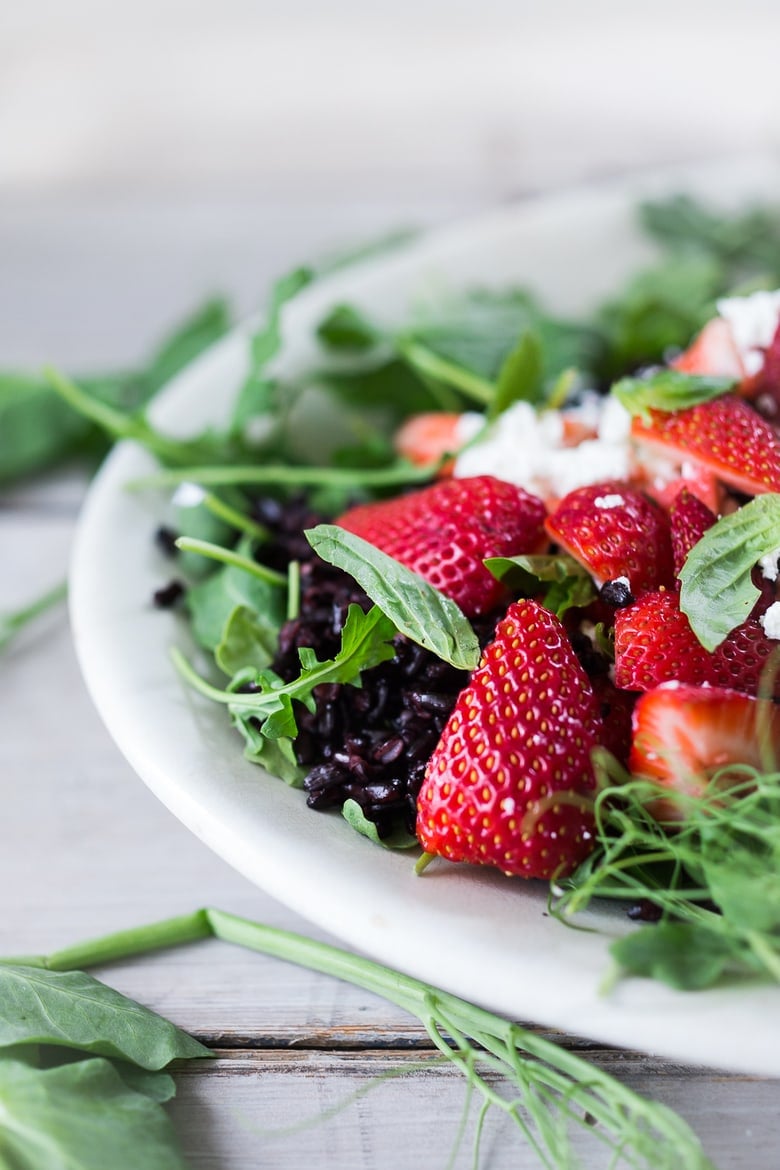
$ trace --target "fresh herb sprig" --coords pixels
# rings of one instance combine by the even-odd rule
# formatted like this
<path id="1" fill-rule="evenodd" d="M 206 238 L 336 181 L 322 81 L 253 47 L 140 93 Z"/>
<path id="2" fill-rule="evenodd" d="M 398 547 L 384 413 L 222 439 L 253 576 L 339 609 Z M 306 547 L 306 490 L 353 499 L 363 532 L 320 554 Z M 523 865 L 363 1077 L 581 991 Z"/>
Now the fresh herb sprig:
<path id="1" fill-rule="evenodd" d="M 30 982 L 24 994 L 32 993 L 34 984 L 46 988 L 41 1006 L 22 1043 L 30 1044 L 47 1038 L 46 1009 L 52 998 L 47 988 L 58 978 L 53 974 L 140 955 L 159 948 L 213 937 L 335 977 L 384 997 L 420 1020 L 435 1049 L 462 1074 L 470 1091 L 481 1099 L 473 1165 L 479 1165 L 479 1144 L 489 1110 L 503 1112 L 546 1170 L 579 1165 L 571 1134 L 578 1129 L 609 1159 L 608 1166 L 655 1170 L 715 1170 L 695 1135 L 681 1118 L 665 1106 L 643 1098 L 594 1065 L 533 1032 L 437 988 L 339 948 L 214 909 L 201 909 L 191 914 L 97 939 L 9 969 Z M 38 1126 L 37 1143 L 44 1151 L 55 1122 L 49 1100 L 81 1117 L 77 1107 L 82 1100 L 104 1108 L 100 1141 L 120 1140 L 129 1146 L 135 1132 L 114 1097 L 139 1092 L 116 1087 L 112 1067 L 93 1057 L 86 1077 L 81 1064 L 73 1065 L 67 1084 L 48 1084 L 49 1099 L 32 1119 L 24 1110 L 24 1080 L 34 1077 L 39 1096 L 45 1073 L 35 1074 L 28 1065 L 0 1061 L 0 1138 L 14 1143 L 20 1111 L 27 1128 Z M 143 1103 L 144 1118 L 155 1115 L 142 1148 L 146 1162 L 127 1156 L 126 1170 L 180 1170 L 182 1163 L 172 1151 L 170 1129 L 161 1129 L 162 1110 L 146 1096 Z M 121 1010 L 117 1018 L 92 1018 L 92 1028 L 102 1046 L 114 1047 L 117 1033 L 126 1034 Z M 204 1056 L 207 1052 L 175 1031 L 173 1048 L 155 1054 L 153 1066 L 171 1051 L 178 1057 Z M 81 973 L 64 978 L 88 984 L 90 995 L 106 1000 L 117 994 Z M 72 1124 L 61 1144 L 68 1152 L 78 1148 L 78 1131 Z M 0 997 L 0 1044 L 4 1017 L 16 1020 L 17 1013 Z M 144 1016 L 144 1028 L 160 1031 L 171 1026 L 148 1013 L 155 1025 Z M 66 1019 L 84 1017 L 84 1010 L 70 1005 L 58 1014 Z M 42 1156 L 39 1170 L 61 1164 Z M 78 1165 L 95 1170 L 102 1164 L 93 1158 Z M 101 1077 L 112 1079 L 107 1089 L 98 1083 Z M 99 1157 L 112 1147 L 97 1144 Z M 498 1076 L 508 1092 L 495 1083 Z"/>
<path id="2" fill-rule="evenodd" d="M 680 816 L 670 823 L 660 823 L 650 812 L 654 802 L 671 799 L 668 790 L 649 779 L 627 776 L 606 753 L 599 762 L 601 786 L 595 804 L 597 848 L 564 883 L 554 902 L 555 914 L 564 921 L 576 923 L 576 914 L 597 898 L 653 904 L 660 915 L 660 921 L 635 930 L 610 946 L 619 968 L 628 973 L 653 977 L 683 990 L 713 986 L 725 972 L 780 980 L 780 771 L 757 772 L 755 768 L 729 766 L 725 778 L 716 772 L 704 793 L 687 797 L 678 791 L 672 796 Z"/>

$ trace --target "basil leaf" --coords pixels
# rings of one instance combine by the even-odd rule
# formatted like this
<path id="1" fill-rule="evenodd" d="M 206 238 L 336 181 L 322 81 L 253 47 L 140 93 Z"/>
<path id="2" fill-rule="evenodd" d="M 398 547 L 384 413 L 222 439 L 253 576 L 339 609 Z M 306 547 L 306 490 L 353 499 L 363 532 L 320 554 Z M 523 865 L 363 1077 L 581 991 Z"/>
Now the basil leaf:
<path id="1" fill-rule="evenodd" d="M 536 404 L 543 400 L 543 352 L 538 335 L 532 331 L 527 331 L 518 344 L 507 356 L 502 365 L 497 378 L 495 394 L 488 410 L 488 418 L 493 420 L 515 402 L 521 400 Z"/>
<path id="2" fill-rule="evenodd" d="M 411 640 L 436 654 L 445 661 L 460 669 L 473 670 L 478 664 L 480 652 L 476 634 L 457 604 L 416 574 L 366 541 L 334 525 L 319 525 L 305 534 L 311 545 L 321 558 L 348 573 L 357 581 L 373 601 L 392 621 L 398 630 Z"/>
<path id="3" fill-rule="evenodd" d="M 732 378 L 694 375 L 668 368 L 656 371 L 643 378 L 626 377 L 614 384 L 611 392 L 630 413 L 648 419 L 650 410 L 670 412 L 686 409 L 720 396 L 732 389 L 736 380 Z"/>
<path id="4" fill-rule="evenodd" d="M 77 1049 L 126 1060 L 146 1069 L 158 1070 L 175 1059 L 210 1056 L 209 1050 L 155 1013 L 84 973 L 51 971 L 44 968 L 0 964 L 0 1048 L 22 1043 L 41 1043 Z"/>
<path id="5" fill-rule="evenodd" d="M 130 1170 L 187 1170 L 175 1132 L 162 1107 L 146 1094 L 132 1091 L 108 1061 L 94 1058 L 46 1070 L 34 1069 L 19 1061 L 0 1061 L 0 1153 L 3 1163 L 20 1170 L 106 1170 L 107 1166 Z"/>
<path id="6" fill-rule="evenodd" d="M 596 597 L 597 591 L 590 575 L 575 559 L 567 554 L 552 555 L 501 557 L 487 558 L 484 563 L 490 572 L 516 594 L 523 597 L 536 597 L 543 593 L 543 605 L 560 618 L 569 608 L 586 606 Z"/>
<path id="7" fill-rule="evenodd" d="M 718 520 L 691 550 L 679 575 L 681 583 L 680 608 L 687 615 L 693 630 L 701 644 L 709 651 L 713 651 L 728 635 L 748 617 L 759 596 L 759 591 L 752 581 L 752 572 L 760 558 L 767 555 L 780 546 L 780 494 L 768 493 L 757 497 L 735 512 Z"/>
<path id="8" fill-rule="evenodd" d="M 159 1071 L 148 1071 L 123 1061 L 112 1061 L 112 1065 L 127 1087 L 135 1092 L 140 1093 L 161 1105 L 174 1098 L 176 1092 L 176 1086 L 173 1078 L 170 1074 Z"/>
<path id="9" fill-rule="evenodd" d="M 384 837 L 380 837 L 376 824 L 368 819 L 356 800 L 349 798 L 344 803 L 342 810 L 343 817 L 351 827 L 374 843 L 390 850 L 402 850 L 412 848 L 419 844 L 416 837 L 410 834 L 403 828 L 399 828 Z"/>

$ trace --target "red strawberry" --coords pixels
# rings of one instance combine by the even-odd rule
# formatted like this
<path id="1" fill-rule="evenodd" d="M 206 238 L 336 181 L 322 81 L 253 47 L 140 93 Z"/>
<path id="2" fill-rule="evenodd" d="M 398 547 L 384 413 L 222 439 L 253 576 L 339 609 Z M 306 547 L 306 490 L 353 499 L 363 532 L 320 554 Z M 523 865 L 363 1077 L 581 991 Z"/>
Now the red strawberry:
<path id="1" fill-rule="evenodd" d="M 489 476 L 445 480 L 425 489 L 386 501 L 356 506 L 342 515 L 337 523 L 415 571 L 457 603 L 469 617 L 488 612 L 506 597 L 505 588 L 484 568 L 483 561 L 487 557 L 539 552 L 546 544 L 543 526 L 545 507 L 541 500 L 516 486 Z"/>
<path id="2" fill-rule="evenodd" d="M 589 755 L 600 738 L 601 724 L 593 691 L 558 619 L 535 601 L 524 600 L 511 605 L 466 689 L 462 692 L 427 767 L 418 802 L 417 835 L 426 850 L 452 860 L 495 866 L 509 875 L 546 878 L 570 872 L 592 849 L 593 820 L 589 796 L 594 784 Z"/>
<path id="3" fill-rule="evenodd" d="M 461 416 L 457 412 L 431 411 L 411 416 L 403 423 L 394 436 L 393 444 L 398 454 L 413 463 L 422 466 L 436 463 L 445 456 L 456 454 L 463 444 L 458 434 L 458 424 Z"/>
<path id="4" fill-rule="evenodd" d="M 603 725 L 600 743 L 623 765 L 627 764 L 632 741 L 632 716 L 637 697 L 635 693 L 618 689 L 605 674 L 590 679 Z"/>
<path id="5" fill-rule="evenodd" d="M 712 681 L 712 657 L 701 645 L 692 630 L 687 617 L 679 608 L 679 596 L 675 591 L 647 593 L 632 605 L 615 611 L 615 681 L 617 686 L 628 690 L 647 691 L 670 679 L 690 684 L 699 684 Z"/>
<path id="6" fill-rule="evenodd" d="M 703 795 L 712 776 L 719 772 L 718 787 L 723 788 L 746 777 L 737 769 L 730 775 L 726 770 L 730 764 L 761 768 L 780 756 L 780 708 L 724 688 L 686 686 L 668 683 L 640 696 L 634 712 L 634 739 L 629 762 L 632 772 L 653 778 L 674 792 L 693 798 Z M 660 820 L 682 820 L 686 814 L 685 801 L 660 799 L 648 806 L 651 815 Z M 764 742 L 767 732 L 769 743 Z"/>
<path id="7" fill-rule="evenodd" d="M 692 460 L 705 466 L 727 484 L 750 495 L 780 491 L 780 441 L 774 429 L 746 402 L 729 394 L 684 410 L 673 412 L 651 411 L 651 421 L 647 423 L 635 416 L 632 425 L 632 435 L 636 441 L 653 449 L 673 454 L 682 460 Z"/>
<path id="8" fill-rule="evenodd" d="M 662 509 L 642 493 L 621 481 L 609 481 L 576 489 L 563 498 L 545 524 L 551 538 L 587 568 L 599 588 L 607 581 L 626 576 L 633 595 L 671 585 L 673 580 L 671 542 L 668 519 Z"/>
<path id="9" fill-rule="evenodd" d="M 669 513 L 675 576 L 678 576 L 690 551 L 717 519 L 714 513 L 698 498 L 686 488 L 682 488 L 673 501 L 669 509 Z"/>
<path id="10" fill-rule="evenodd" d="M 771 652 L 780 647 L 780 643 L 766 635 L 757 617 L 751 616 L 737 628 L 711 653 L 702 647 L 681 610 L 678 593 L 665 592 L 647 594 L 631 606 L 618 610 L 615 615 L 615 679 L 617 686 L 629 690 L 648 691 L 665 682 L 674 681 L 686 684 L 723 687 L 756 696 Z M 780 672 L 772 685 L 774 697 L 780 698 Z"/>
<path id="11" fill-rule="evenodd" d="M 756 408 L 776 425 L 780 417 L 780 323 L 773 339 L 765 352 L 764 365 L 758 373 L 746 379 L 739 388 L 739 393 L 743 396 L 755 401 Z"/>
<path id="12" fill-rule="evenodd" d="M 671 363 L 674 368 L 689 374 L 720 376 L 740 379 L 744 377 L 744 368 L 735 342 L 730 324 L 724 318 L 716 317 L 707 323 L 688 349 Z"/>

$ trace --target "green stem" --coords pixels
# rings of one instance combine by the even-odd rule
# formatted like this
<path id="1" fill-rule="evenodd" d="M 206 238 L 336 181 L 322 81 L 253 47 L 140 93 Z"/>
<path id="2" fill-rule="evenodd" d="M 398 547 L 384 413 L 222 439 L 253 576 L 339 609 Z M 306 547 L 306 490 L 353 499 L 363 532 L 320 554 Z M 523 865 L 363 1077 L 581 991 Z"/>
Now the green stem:
<path id="1" fill-rule="evenodd" d="M 46 957 L 44 965 L 50 970 L 65 971 L 100 965 L 211 937 L 213 933 L 207 910 L 199 909 L 192 913 L 117 932 L 55 952 Z"/>
<path id="2" fill-rule="evenodd" d="M 495 394 L 495 384 L 463 367 L 444 359 L 426 346 L 414 340 L 401 338 L 397 342 L 399 351 L 404 358 L 418 373 L 454 387 L 481 405 L 488 405 L 493 401 Z"/>
<path id="3" fill-rule="evenodd" d="M 181 537 L 176 540 L 176 547 L 182 551 L 199 554 L 211 559 L 242 570 L 262 581 L 274 585 L 287 586 L 288 576 L 265 566 L 228 548 L 202 540 L 188 537 Z"/>
<path id="4" fill-rule="evenodd" d="M 7 645 L 24 626 L 65 599 L 67 595 L 67 582 L 62 582 L 57 585 L 25 606 L 15 611 L 0 615 L 0 649 Z"/>
<path id="5" fill-rule="evenodd" d="M 127 486 L 133 490 L 152 488 L 171 488 L 185 481 L 207 486 L 248 485 L 264 485 L 287 486 L 297 488 L 327 486 L 342 488 L 378 488 L 426 482 L 433 480 L 437 467 L 419 467 L 403 461 L 383 468 L 348 468 L 278 465 L 257 465 L 195 466 L 165 470 L 130 482 Z"/>
<path id="6" fill-rule="evenodd" d="M 217 517 L 225 521 L 228 525 L 260 542 L 268 542 L 270 535 L 268 529 L 258 523 L 237 509 L 228 504 L 213 493 L 206 493 L 202 501 L 207 510 Z"/>
<path id="7" fill-rule="evenodd" d="M 288 569 L 288 593 L 287 610 L 286 615 L 288 620 L 293 620 L 298 617 L 300 609 L 301 583 L 300 562 L 296 560 L 292 560 L 289 564 Z"/>

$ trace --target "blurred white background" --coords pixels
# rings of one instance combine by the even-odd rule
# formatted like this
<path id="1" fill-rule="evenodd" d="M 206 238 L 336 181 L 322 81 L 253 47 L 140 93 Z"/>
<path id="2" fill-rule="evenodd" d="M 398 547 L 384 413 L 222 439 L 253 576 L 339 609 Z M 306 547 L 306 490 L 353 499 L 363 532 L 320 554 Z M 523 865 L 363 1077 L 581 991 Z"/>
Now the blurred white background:
<path id="1" fill-rule="evenodd" d="M 401 224 L 437 222 L 540 189 L 664 163 L 780 147 L 780 7 L 775 0 L 655 0 L 650 6 L 611 0 L 394 0 L 393 4 L 356 0 L 136 0 L 132 3 L 113 0 L 3 0 L 0 4 L 0 356 L 4 363 L 55 360 L 90 364 L 130 358 L 155 331 L 208 290 L 225 289 L 244 311 L 257 303 L 271 274 L 292 260 Z"/>

